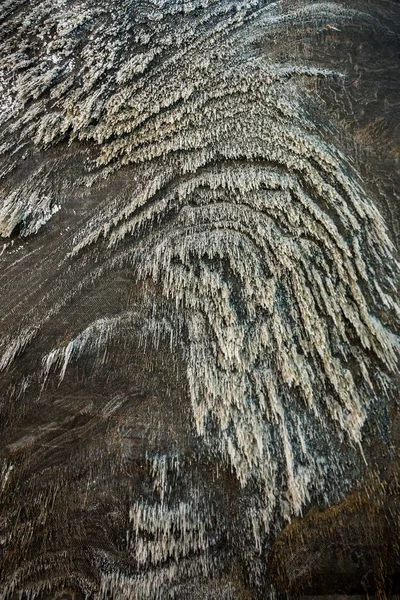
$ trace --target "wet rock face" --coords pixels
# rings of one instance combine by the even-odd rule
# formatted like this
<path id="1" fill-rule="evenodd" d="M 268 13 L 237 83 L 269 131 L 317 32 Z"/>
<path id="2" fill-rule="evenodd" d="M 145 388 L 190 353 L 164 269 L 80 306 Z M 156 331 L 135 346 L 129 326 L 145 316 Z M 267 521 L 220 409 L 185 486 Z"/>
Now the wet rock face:
<path id="1" fill-rule="evenodd" d="M 399 144 L 398 130 L 400 9 L 395 2 L 241 1 L 115 0 L 110 7 L 91 0 L 7 1 L 1 7 L 2 64 L 0 74 L 2 195 L 0 213 L 2 291 L 0 357 L 2 373 L 1 424 L 1 599 L 20 597 L 161 598 L 265 598 L 270 594 L 393 593 L 399 578 L 397 482 L 397 325 Z"/>

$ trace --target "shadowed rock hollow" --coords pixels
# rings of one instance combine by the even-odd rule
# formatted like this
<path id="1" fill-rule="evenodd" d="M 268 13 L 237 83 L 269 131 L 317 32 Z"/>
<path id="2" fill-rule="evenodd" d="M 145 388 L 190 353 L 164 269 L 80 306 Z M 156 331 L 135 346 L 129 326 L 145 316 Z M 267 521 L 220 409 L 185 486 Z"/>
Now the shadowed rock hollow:
<path id="1" fill-rule="evenodd" d="M 5 0 L 0 8 L 1 194 L 1 428 L 0 599 L 85 597 L 93 599 L 257 599 L 283 594 L 390 594 L 400 590 L 399 519 L 398 328 L 399 160 L 400 6 L 391 0 L 338 2 L 243 0 L 114 0 L 110 4 L 92 0 Z"/>

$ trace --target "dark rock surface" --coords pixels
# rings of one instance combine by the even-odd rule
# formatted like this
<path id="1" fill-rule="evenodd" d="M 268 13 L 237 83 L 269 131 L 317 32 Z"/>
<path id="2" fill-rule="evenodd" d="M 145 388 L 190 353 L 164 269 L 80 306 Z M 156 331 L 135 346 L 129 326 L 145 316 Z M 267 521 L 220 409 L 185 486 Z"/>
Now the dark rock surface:
<path id="1" fill-rule="evenodd" d="M 399 420 L 398 403 L 398 250 L 400 242 L 400 6 L 396 1 L 220 0 L 114 0 L 110 3 L 87 0 L 4 0 L 0 6 L 0 166 L 1 170 L 0 343 L 0 598 L 124 600 L 298 598 L 387 597 L 400 592 Z"/>

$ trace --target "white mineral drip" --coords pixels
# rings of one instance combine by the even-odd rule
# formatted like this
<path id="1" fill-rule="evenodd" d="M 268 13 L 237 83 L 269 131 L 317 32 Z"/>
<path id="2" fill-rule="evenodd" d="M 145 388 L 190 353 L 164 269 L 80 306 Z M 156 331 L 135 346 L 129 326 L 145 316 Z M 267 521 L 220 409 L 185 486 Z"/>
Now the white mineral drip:
<path id="1" fill-rule="evenodd" d="M 205 552 L 209 545 L 206 533 L 210 526 L 209 517 L 203 513 L 196 504 L 192 505 L 184 502 L 180 502 L 170 508 L 162 504 L 146 505 L 137 502 L 130 509 L 130 520 L 134 536 L 131 541 L 137 563 L 141 565 L 155 565 L 166 561 L 171 558 L 176 561 L 192 552 Z"/>
<path id="2" fill-rule="evenodd" d="M 192 578 L 199 581 L 209 578 L 213 571 L 213 563 L 208 557 L 200 556 L 187 562 L 182 558 L 179 563 L 173 562 L 165 566 L 159 566 L 156 570 L 150 569 L 146 572 L 130 575 L 114 569 L 110 572 L 103 572 L 101 579 L 101 583 L 99 591 L 95 596 L 96 600 L 106 600 L 110 597 L 117 597 L 122 600 L 132 600 L 132 598 L 150 598 L 153 600 L 163 600 L 166 594 L 170 595 L 170 590 L 176 586 L 179 592 L 179 580 Z"/>
<path id="3" fill-rule="evenodd" d="M 4 492 L 11 474 L 14 469 L 14 465 L 11 463 L 7 461 L 2 461 L 0 476 L 0 492 Z"/>
<path id="4" fill-rule="evenodd" d="M 123 584 L 119 577 L 104 577 L 99 598 L 106 597 L 106 592 L 113 590 L 119 597 L 128 598 L 130 593 L 142 594 L 146 597 L 162 598 L 163 585 L 179 580 L 180 572 L 191 573 L 198 577 L 208 576 L 213 567 L 208 553 L 215 539 L 215 533 L 210 512 L 205 510 L 200 501 L 201 494 L 197 488 L 187 490 L 190 498 L 187 502 L 173 500 L 174 482 L 180 474 L 180 458 L 178 454 L 158 454 L 146 456 L 149 469 L 149 478 L 156 495 L 153 502 L 142 499 L 133 501 L 129 511 L 130 529 L 127 536 L 128 547 L 137 564 L 141 567 L 146 566 L 148 572 L 141 574 L 123 578 Z"/>
<path id="5" fill-rule="evenodd" d="M 360 14 L 337 2 L 266 2 L 262 0 L 114 2 L 109 16 L 98 3 L 45 0 L 34 4 L 27 19 L 15 15 L 15 42 L 6 42 L 8 59 L 14 67 L 8 82 L 0 75 L 0 95 L 8 116 L 0 137 L 5 172 L 12 172 L 20 152 L 33 145 L 43 158 L 21 182 L 6 189 L 0 204 L 0 236 L 9 237 L 19 228 L 21 237 L 49 228 L 55 211 L 68 209 L 69 189 L 54 190 L 55 175 L 64 166 L 47 158 L 47 150 L 62 141 L 89 148 L 93 159 L 72 187 L 82 197 L 99 194 L 98 204 L 81 218 L 72 236 L 60 245 L 53 289 L 26 310 L 24 321 L 1 345 L 0 369 L 10 368 L 15 360 L 71 300 L 109 274 L 126 267 L 144 290 L 146 309 L 98 319 L 45 353 L 36 376 L 43 387 L 54 372 L 62 382 L 72 362 L 91 357 L 98 368 L 107 364 L 109 345 L 134 331 L 144 343 L 169 336 L 171 348 L 185 360 L 190 403 L 198 435 L 210 454 L 230 465 L 243 490 L 252 490 L 253 498 L 243 515 L 258 553 L 274 523 L 300 514 L 310 499 L 336 500 L 346 485 L 347 452 L 362 448 L 364 423 L 390 392 L 391 379 L 398 367 L 399 340 L 389 326 L 400 314 L 395 292 L 399 268 L 383 219 L 353 169 L 304 110 L 306 82 L 344 78 L 344 74 L 308 63 L 305 58 L 283 63 L 274 50 L 275 41 L 298 23 L 308 27 L 341 26 Z M 178 499 L 171 494 L 181 470 L 180 458 L 161 453 L 147 458 L 152 499 L 131 497 L 127 545 L 137 570 L 128 574 L 97 556 L 101 583 L 95 599 L 165 599 L 181 577 L 207 577 L 211 572 L 212 520 L 197 488 L 189 489 L 193 497 Z M 168 319 L 157 318 L 147 306 L 155 302 L 155 289 L 170 312 Z M 20 42 L 28 33 L 37 54 L 34 65 Z M 27 575 L 21 569 L 5 593 L 12 594 Z M 114 397 L 103 411 L 112 415 L 119 402 Z M 327 484 L 341 481 L 337 491 Z"/>
<path id="6" fill-rule="evenodd" d="M 59 380 L 63 382 L 69 363 L 73 360 L 77 360 L 82 356 L 94 355 L 103 365 L 106 360 L 107 354 L 107 347 L 111 339 L 125 329 L 135 327 L 136 331 L 140 333 L 143 340 L 149 338 L 156 347 L 162 336 L 168 335 L 170 340 L 174 339 L 173 330 L 166 319 L 158 320 L 149 318 L 143 321 L 143 315 L 135 312 L 127 312 L 114 317 L 99 319 L 91 324 L 64 346 L 54 349 L 42 358 L 42 371 L 41 376 L 43 388 L 53 367 L 59 367 Z"/>

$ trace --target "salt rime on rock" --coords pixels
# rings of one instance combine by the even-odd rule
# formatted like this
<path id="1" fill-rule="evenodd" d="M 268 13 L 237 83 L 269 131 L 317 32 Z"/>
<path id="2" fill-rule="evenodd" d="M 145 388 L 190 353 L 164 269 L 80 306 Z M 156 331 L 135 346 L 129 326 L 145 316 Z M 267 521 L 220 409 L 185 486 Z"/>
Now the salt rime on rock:
<path id="1" fill-rule="evenodd" d="M 161 347 L 180 357 L 197 445 L 236 480 L 238 494 L 248 498 L 241 515 L 250 556 L 261 554 L 273 532 L 314 498 L 327 503 L 339 500 L 352 483 L 354 456 L 363 456 L 363 426 L 384 402 L 396 369 L 399 341 L 384 315 L 400 316 L 395 294 L 398 265 L 383 220 L 353 167 L 309 116 L 306 87 L 330 79 L 340 85 L 347 74 L 298 60 L 277 62 L 273 41 L 300 22 L 317 28 L 333 23 L 338 27 L 363 16 L 337 2 L 167 0 L 163 2 L 116 0 L 108 8 L 92 0 L 6 1 L 2 6 L 1 100 L 7 112 L 1 131 L 1 168 L 4 180 L 0 210 L 0 229 L 11 274 L 19 261 L 27 261 L 26 282 L 15 284 L 19 320 L 13 319 L 12 299 L 3 301 L 6 327 L 1 339 L 1 367 L 14 382 L 4 409 L 15 422 L 29 413 L 28 395 L 38 411 L 48 396 L 63 412 L 74 392 L 66 387 L 81 367 L 111 377 L 113 368 L 129 381 L 132 369 L 150 369 L 145 356 Z M 196 581 L 217 581 L 226 557 L 216 551 L 228 534 L 216 497 L 202 486 L 193 461 L 161 446 L 146 451 L 140 484 L 113 483 L 107 525 L 95 522 L 93 535 L 107 536 L 107 544 L 85 542 L 86 554 L 75 559 L 73 548 L 49 541 L 35 563 L 30 553 L 38 524 L 18 525 L 11 508 L 1 526 L 5 547 L 24 543 L 19 565 L 7 558 L 0 595 L 4 600 L 24 591 L 31 599 L 56 588 L 75 587 L 94 599 L 169 598 L 239 598 L 234 583 L 204 583 L 201 593 L 189 586 Z M 71 520 L 72 538 L 91 540 L 90 522 L 107 502 L 94 473 L 106 460 L 94 444 L 101 423 L 114 423 L 121 443 L 121 477 L 128 477 L 134 426 L 128 429 L 127 393 L 97 400 L 97 396 L 76 412 L 81 415 L 96 414 L 77 434 L 81 444 L 89 443 L 70 494 L 83 498 L 83 524 Z M 33 473 L 22 484 L 12 477 L 19 468 L 19 448 L 33 447 L 59 426 L 52 422 L 7 447 L 12 459 L 4 458 L 0 488 L 3 494 L 33 488 Z M 32 454 L 41 493 L 33 502 L 44 525 L 57 504 L 58 482 L 45 474 L 56 468 L 56 454 L 46 468 L 47 452 L 39 445 Z M 132 285 L 143 296 L 129 307 L 103 310 L 101 295 L 80 311 L 79 298 L 104 285 L 118 294 L 118 272 L 129 271 Z M 48 252 L 40 255 L 41 235 L 58 227 L 56 218 L 66 218 L 65 234 L 48 238 Z M 30 372 L 17 382 L 18 361 L 28 352 Z M 62 314 L 70 309 L 78 320 L 69 326 Z M 115 526 L 123 537 L 108 538 L 107 527 Z M 253 584 L 263 577 L 254 565 Z M 59 451 L 70 443 L 60 436 Z M 111 356 L 122 353 L 117 367 Z"/>

